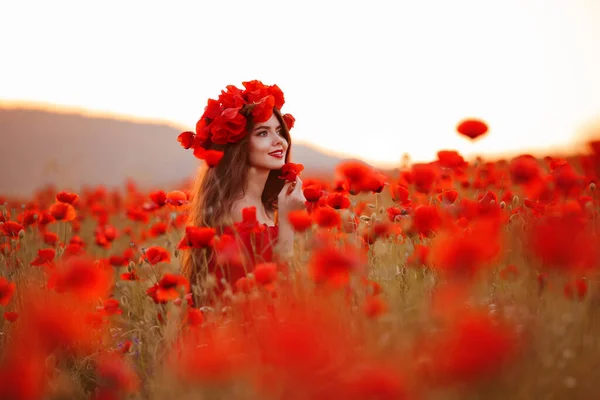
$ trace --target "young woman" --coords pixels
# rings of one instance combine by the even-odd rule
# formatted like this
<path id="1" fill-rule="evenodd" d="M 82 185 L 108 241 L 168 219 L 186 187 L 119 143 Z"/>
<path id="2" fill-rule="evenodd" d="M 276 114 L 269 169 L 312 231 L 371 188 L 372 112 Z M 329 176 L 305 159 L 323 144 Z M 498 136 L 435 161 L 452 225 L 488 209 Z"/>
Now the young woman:
<path id="1" fill-rule="evenodd" d="M 280 110 L 284 103 L 283 93 L 276 85 L 268 86 L 258 81 L 243 82 L 244 90 L 231 85 L 216 100 L 210 99 L 197 125 L 192 147 L 196 156 L 207 160 L 211 157 L 221 157 L 217 164 L 199 175 L 191 192 L 191 201 L 188 225 L 200 227 L 205 226 L 217 229 L 217 235 L 228 234 L 235 237 L 251 261 L 241 266 L 223 265 L 211 250 L 208 255 L 200 255 L 201 251 L 188 251 L 184 253 L 183 272 L 193 284 L 202 280 L 207 273 L 214 273 L 220 281 L 224 280 L 233 286 L 237 280 L 251 270 L 256 262 L 269 262 L 275 257 L 290 258 L 293 254 L 294 231 L 288 220 L 288 212 L 305 207 L 305 199 L 302 190 L 302 181 L 298 178 L 291 182 L 281 179 L 282 167 L 290 160 L 291 140 L 289 132 L 295 119 L 289 114 L 282 115 Z"/>

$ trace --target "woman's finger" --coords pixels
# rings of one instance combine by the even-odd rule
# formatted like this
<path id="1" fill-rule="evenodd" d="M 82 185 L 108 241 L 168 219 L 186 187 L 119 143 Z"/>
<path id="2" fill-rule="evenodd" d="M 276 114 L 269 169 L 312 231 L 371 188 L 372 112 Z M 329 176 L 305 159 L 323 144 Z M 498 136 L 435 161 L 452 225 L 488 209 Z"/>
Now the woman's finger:
<path id="1" fill-rule="evenodd" d="M 294 182 L 285 182 L 280 192 L 280 193 L 284 193 L 289 194 L 291 185 Z"/>
<path id="2" fill-rule="evenodd" d="M 291 183 L 287 191 L 287 193 L 288 195 L 292 193 L 295 189 L 296 185 L 296 182 L 291 182 Z"/>

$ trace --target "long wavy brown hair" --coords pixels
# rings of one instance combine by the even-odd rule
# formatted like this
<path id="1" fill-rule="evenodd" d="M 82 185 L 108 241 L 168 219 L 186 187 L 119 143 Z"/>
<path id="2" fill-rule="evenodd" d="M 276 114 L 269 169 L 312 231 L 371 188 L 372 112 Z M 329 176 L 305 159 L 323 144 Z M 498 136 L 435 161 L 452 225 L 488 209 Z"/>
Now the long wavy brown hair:
<path id="1" fill-rule="evenodd" d="M 250 135 L 255 126 L 249 113 L 244 115 L 248 121 L 246 127 L 247 135 L 239 142 L 222 145 L 211 144 L 211 149 L 224 151 L 224 155 L 216 167 L 212 168 L 201 167 L 190 193 L 190 205 L 187 226 L 206 226 L 218 228 L 232 223 L 231 211 L 235 201 L 244 196 L 243 188 L 245 188 L 249 166 L 249 145 Z M 204 277 L 206 265 L 198 250 L 183 251 L 182 266 L 182 273 L 189 279 L 192 284 L 198 282 L 198 278 Z M 281 170 L 272 170 L 269 174 L 262 195 L 262 201 L 267 211 L 275 211 L 277 207 L 277 198 L 285 183 L 283 179 L 278 178 L 281 174 Z M 292 142 L 288 128 L 285 123 L 281 113 L 278 109 L 274 109 L 274 114 L 280 123 L 282 135 L 289 145 L 285 157 L 285 163 L 289 161 Z M 242 192 L 240 197 L 240 187 Z"/>

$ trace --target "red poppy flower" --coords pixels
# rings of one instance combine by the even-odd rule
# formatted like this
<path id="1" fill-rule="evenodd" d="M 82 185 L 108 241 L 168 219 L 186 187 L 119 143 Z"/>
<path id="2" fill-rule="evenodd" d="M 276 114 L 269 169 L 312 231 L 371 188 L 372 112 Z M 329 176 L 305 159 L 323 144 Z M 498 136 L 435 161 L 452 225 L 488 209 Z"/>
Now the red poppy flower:
<path id="1" fill-rule="evenodd" d="M 442 219 L 439 213 L 439 210 L 434 206 L 426 205 L 415 207 L 413 218 L 413 229 L 418 233 L 428 237 L 435 233 L 442 223 Z"/>
<path id="2" fill-rule="evenodd" d="M 213 228 L 207 227 L 201 227 L 187 226 L 185 230 L 185 236 L 181 240 L 177 248 L 183 250 L 192 249 L 190 248 L 201 249 L 206 248 L 212 245 L 213 239 L 217 231 Z"/>
<path id="3" fill-rule="evenodd" d="M 458 124 L 456 130 L 462 135 L 474 140 L 483 135 L 488 131 L 488 127 L 486 123 L 480 120 L 476 119 L 466 119 Z"/>
<path id="4" fill-rule="evenodd" d="M 235 281 L 234 286 L 235 290 L 238 292 L 244 293 L 248 294 L 252 292 L 256 286 L 256 281 L 253 277 L 247 276 L 243 276 Z"/>
<path id="5" fill-rule="evenodd" d="M 430 247 L 431 260 L 434 267 L 451 277 L 472 277 L 484 267 L 490 265 L 493 260 L 499 255 L 501 250 L 500 233 L 500 224 L 494 221 L 485 220 L 475 224 L 463 232 L 447 231 L 440 232 L 434 239 Z"/>
<path id="6" fill-rule="evenodd" d="M 71 221 L 73 220 L 78 216 L 74 208 L 71 204 L 59 202 L 54 204 L 50 207 L 49 211 L 53 218 L 58 221 Z"/>
<path id="7" fill-rule="evenodd" d="M 330 228 L 339 227 L 341 223 L 341 217 L 339 213 L 334 209 L 328 206 L 323 207 L 319 207 L 315 209 L 312 215 L 314 220 L 319 227 L 326 228 Z"/>
<path id="8" fill-rule="evenodd" d="M 187 195 L 184 192 L 180 191 L 172 191 L 167 194 L 166 203 L 173 207 L 179 207 L 188 204 L 189 202 Z"/>
<path id="9" fill-rule="evenodd" d="M 204 321 L 204 317 L 202 312 L 198 309 L 191 307 L 187 309 L 187 312 L 184 319 L 184 323 L 191 327 L 196 327 L 201 325 Z"/>
<path id="10" fill-rule="evenodd" d="M 212 168 L 217 166 L 221 160 L 224 155 L 224 152 L 219 150 L 207 150 L 201 147 L 196 147 L 194 150 L 194 155 L 199 159 L 205 161 L 208 167 Z"/>
<path id="11" fill-rule="evenodd" d="M 160 301 L 168 301 L 173 300 L 180 297 L 179 288 L 183 288 L 185 293 L 188 293 L 190 290 L 190 286 L 189 282 L 186 278 L 181 275 L 166 273 L 160 280 L 157 285 L 156 294 L 156 298 Z"/>
<path id="12" fill-rule="evenodd" d="M 149 231 L 150 236 L 153 237 L 158 237 L 164 235 L 167 231 L 167 224 L 164 222 L 158 222 L 151 226 L 151 227 Z"/>
<path id="13" fill-rule="evenodd" d="M 312 279 L 318 283 L 328 283 L 336 287 L 341 287 L 347 284 L 351 274 L 361 272 L 365 264 L 365 257 L 357 248 L 347 245 L 342 248 L 327 247 L 316 250 L 313 254 L 309 263 L 309 273 Z"/>
<path id="14" fill-rule="evenodd" d="M 0 276 L 0 305 L 7 306 L 11 299 L 16 288 L 16 284 L 7 280 L 6 278 Z"/>
<path id="15" fill-rule="evenodd" d="M 521 184 L 529 184 L 539 179 L 541 174 L 541 170 L 537 160 L 533 157 L 529 155 L 521 155 L 511 160 L 509 168 L 512 182 L 518 185 Z"/>
<path id="16" fill-rule="evenodd" d="M 23 225 L 13 221 L 6 221 L 0 225 L 0 228 L 4 234 L 5 235 L 12 238 L 16 238 L 19 236 L 19 232 L 24 229 Z"/>
<path id="17" fill-rule="evenodd" d="M 106 297 L 112 285 L 111 275 L 112 271 L 107 269 L 103 264 L 97 264 L 94 260 L 87 257 L 78 257 L 76 256 L 69 259 L 57 268 L 49 279 L 48 287 L 55 290 L 60 293 L 66 292 L 74 294 L 84 300 L 91 300 Z"/>
<path id="18" fill-rule="evenodd" d="M 431 192 L 432 189 L 438 175 L 437 169 L 435 165 L 431 163 L 427 164 L 421 163 L 414 163 L 411 168 L 411 181 L 415 186 L 415 187 L 418 192 L 427 194 Z"/>
<path id="19" fill-rule="evenodd" d="M 421 266 L 428 265 L 428 260 L 430 248 L 426 246 L 421 244 L 417 244 L 414 249 L 411 255 L 408 257 L 407 262 L 410 265 Z"/>
<path id="20" fill-rule="evenodd" d="M 295 182 L 297 177 L 304 170 L 304 166 L 301 164 L 290 163 L 286 163 L 281 169 L 282 175 L 278 178 L 291 182 Z"/>
<path id="21" fill-rule="evenodd" d="M 103 301 L 103 305 L 102 310 L 106 315 L 110 316 L 115 315 L 122 314 L 122 310 L 119 307 L 120 305 L 118 300 L 111 298 Z"/>
<path id="22" fill-rule="evenodd" d="M 437 153 L 438 160 L 441 166 L 448 168 L 452 168 L 452 169 L 465 166 L 467 164 L 464 159 L 457 151 L 451 150 L 442 150 Z"/>
<path id="23" fill-rule="evenodd" d="M 288 113 L 289 114 L 285 114 L 281 117 L 283 117 L 284 122 L 288 129 L 288 131 L 290 130 L 294 127 L 295 123 L 295 119 L 292 115 Z"/>
<path id="24" fill-rule="evenodd" d="M 140 280 L 139 276 L 137 274 L 135 271 L 131 271 L 131 272 L 124 273 L 120 275 L 121 280 L 129 281 L 133 281 Z"/>
<path id="25" fill-rule="evenodd" d="M 469 312 L 461 315 L 446 329 L 428 340 L 424 345 L 426 357 L 430 359 L 432 363 L 424 363 L 420 369 L 424 376 L 439 384 L 469 383 L 500 370 L 511 358 L 515 356 L 518 343 L 514 328 L 505 323 L 499 323 L 495 321 L 486 313 Z"/>
<path id="26" fill-rule="evenodd" d="M 454 190 L 446 190 L 438 194 L 438 200 L 446 204 L 453 204 L 456 200 L 458 196 L 458 192 Z"/>
<path id="27" fill-rule="evenodd" d="M 4 313 L 4 317 L 7 321 L 11 322 L 15 322 L 18 319 L 19 315 L 17 312 L 6 312 Z"/>
<path id="28" fill-rule="evenodd" d="M 390 190 L 392 198 L 392 201 L 403 204 L 405 203 L 409 203 L 409 192 L 407 188 L 399 184 L 391 184 L 390 186 Z"/>
<path id="29" fill-rule="evenodd" d="M 269 285 L 275 282 L 277 278 L 277 271 L 278 271 L 276 263 L 264 263 L 260 264 L 257 264 L 252 272 L 254 276 L 257 283 L 261 285 Z"/>
<path id="30" fill-rule="evenodd" d="M 560 215 L 549 215 L 531 222 L 527 229 L 528 249 L 542 262 L 544 267 L 567 271 L 590 268 L 596 265 L 599 255 L 597 240 L 592 228 L 587 224 L 585 219 L 578 216 L 558 214 Z"/>
<path id="31" fill-rule="evenodd" d="M 310 202 L 314 203 L 319 201 L 320 197 L 322 196 L 324 192 L 321 185 L 316 183 L 312 184 L 307 184 L 306 181 L 303 185 L 303 193 L 307 201 Z"/>
<path id="32" fill-rule="evenodd" d="M 275 99 L 272 95 L 268 95 L 255 103 L 252 109 L 252 117 L 254 122 L 257 123 L 264 122 L 269 120 L 273 114 L 273 108 L 275 105 Z"/>
<path id="33" fill-rule="evenodd" d="M 62 191 L 56 195 L 56 201 L 59 202 L 71 204 L 74 204 L 75 202 L 78 198 L 78 194 Z"/>
<path id="34" fill-rule="evenodd" d="M 195 135 L 194 132 L 189 131 L 185 131 L 179 134 L 177 139 L 178 141 L 184 149 L 188 149 L 192 147 L 194 143 L 194 139 Z"/>
<path id="35" fill-rule="evenodd" d="M 56 253 L 55 249 L 51 248 L 45 248 L 47 249 L 42 249 L 38 250 L 37 255 L 37 256 L 31 263 L 31 265 L 36 266 L 40 266 L 44 265 L 49 264 L 54 260 Z"/>
<path id="36" fill-rule="evenodd" d="M 162 247 L 158 246 L 153 246 L 146 249 L 144 256 L 144 258 L 149 264 L 154 265 L 163 262 L 169 263 L 171 261 L 170 254 L 167 250 Z"/>
<path id="37" fill-rule="evenodd" d="M 239 112 L 242 107 L 236 107 L 234 108 L 228 108 L 223 111 L 220 116 L 215 118 L 210 125 L 211 141 L 216 144 L 221 144 L 234 143 L 239 141 L 247 134 L 246 127 L 247 122 L 245 117 Z"/>
<path id="38" fill-rule="evenodd" d="M 161 207 L 165 205 L 167 201 L 167 196 L 165 192 L 161 190 L 153 192 L 152 192 L 149 196 L 153 203 L 157 205 L 159 207 Z"/>
<path id="39" fill-rule="evenodd" d="M 313 222 L 311 215 L 310 216 L 306 210 L 295 210 L 288 213 L 288 219 L 295 231 L 300 232 L 304 232 L 312 226 Z"/>
<path id="40" fill-rule="evenodd" d="M 350 207 L 350 201 L 345 193 L 339 192 L 332 192 L 327 197 L 327 204 L 331 207 L 337 210 L 342 209 L 346 209 Z"/>

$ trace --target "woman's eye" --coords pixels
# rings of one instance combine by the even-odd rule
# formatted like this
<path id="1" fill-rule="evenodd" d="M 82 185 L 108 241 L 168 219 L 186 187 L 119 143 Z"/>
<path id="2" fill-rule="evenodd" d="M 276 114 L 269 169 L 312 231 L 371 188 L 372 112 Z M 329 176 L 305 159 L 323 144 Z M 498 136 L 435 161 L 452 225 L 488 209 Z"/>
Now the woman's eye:
<path id="1" fill-rule="evenodd" d="M 267 132 L 265 131 L 261 131 L 263 132 L 259 132 L 258 135 L 259 136 L 266 136 L 267 134 Z"/>

